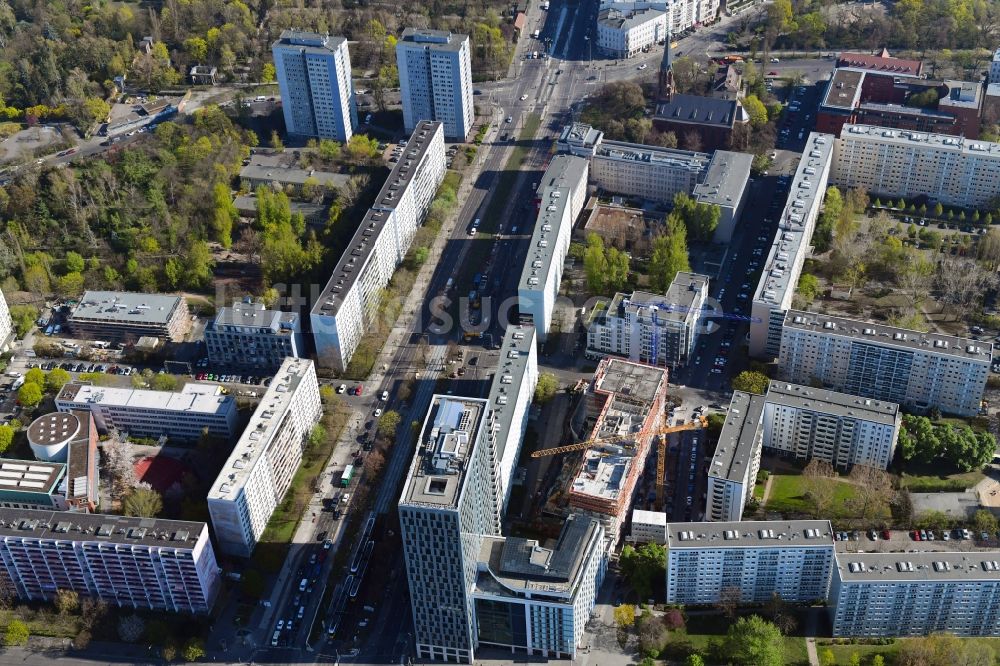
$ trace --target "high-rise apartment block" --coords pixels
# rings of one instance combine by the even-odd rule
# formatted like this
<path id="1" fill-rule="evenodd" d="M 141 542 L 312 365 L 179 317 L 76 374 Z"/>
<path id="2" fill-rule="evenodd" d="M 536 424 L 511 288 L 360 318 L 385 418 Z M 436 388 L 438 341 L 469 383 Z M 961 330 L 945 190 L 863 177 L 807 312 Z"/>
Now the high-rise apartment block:
<path id="1" fill-rule="evenodd" d="M 678 272 L 664 297 L 638 290 L 629 295 L 617 293 L 605 310 L 595 311 L 587 331 L 587 352 L 592 355 L 615 355 L 653 365 L 674 368 L 687 365 L 696 346 L 705 302 L 708 296 L 709 277 L 687 272 Z"/>
<path id="2" fill-rule="evenodd" d="M 272 372 L 282 364 L 285 358 L 302 356 L 304 351 L 298 312 L 285 312 L 268 309 L 264 304 L 247 299 L 235 302 L 232 307 L 221 307 L 215 317 L 205 328 L 204 337 L 209 360 L 214 364 L 230 367 L 243 367 Z"/>
<path id="3" fill-rule="evenodd" d="M 20 599 L 52 601 L 59 590 L 70 590 L 115 606 L 207 615 L 221 588 L 220 572 L 205 523 L 94 514 L 57 512 L 3 507 L 0 511 L 0 569 Z"/>
<path id="4" fill-rule="evenodd" d="M 820 459 L 844 470 L 858 464 L 881 469 L 887 468 L 892 461 L 901 423 L 901 413 L 896 403 L 784 382 L 772 382 L 764 399 L 763 428 L 764 447 L 799 460 Z"/>
<path id="5" fill-rule="evenodd" d="M 518 289 L 519 313 L 532 316 L 538 335 L 539 343 L 544 342 L 550 326 L 564 266 L 564 261 L 570 246 L 572 227 L 586 200 L 588 171 L 588 160 L 571 155 L 555 155 L 542 177 L 536 200 L 539 208 L 529 250 L 524 263 Z"/>
<path id="6" fill-rule="evenodd" d="M 780 217 L 779 224 L 752 300 L 749 349 L 750 356 L 769 359 L 778 356 L 781 342 L 782 325 L 787 311 L 791 307 L 793 298 L 815 228 L 830 174 L 834 140 L 833 135 L 809 133 L 801 159 L 792 180 L 785 206 Z"/>
<path id="7" fill-rule="evenodd" d="M 417 125 L 405 147 L 400 161 L 395 164 L 372 207 L 365 215 L 313 308 L 310 317 L 318 364 L 344 372 L 362 337 L 377 314 L 383 288 L 387 285 L 398 265 L 404 260 L 417 229 L 423 220 L 445 173 L 444 137 L 441 122 L 421 122 Z"/>
<path id="8" fill-rule="evenodd" d="M 410 132 L 422 121 L 437 121 L 443 124 L 445 137 L 464 142 L 472 129 L 475 113 L 473 102 L 470 44 L 469 36 L 440 30 L 406 28 L 397 43 L 396 52 L 405 129 Z"/>
<path id="9" fill-rule="evenodd" d="M 764 407 L 764 397 L 736 391 L 733 395 L 712 461 L 708 471 L 708 485 L 705 516 L 705 521 L 741 521 L 744 508 L 751 498 L 760 466 L 762 443 L 762 418 Z"/>
<path id="10" fill-rule="evenodd" d="M 778 370 L 779 379 L 800 384 L 820 385 L 831 390 L 872 399 L 897 403 L 916 410 L 936 409 L 947 413 L 968 416 L 978 414 L 992 360 L 992 343 L 933 333 L 926 333 L 815 313 L 790 310 L 784 320 Z"/>
<path id="11" fill-rule="evenodd" d="M 817 520 L 793 521 L 673 523 L 667 525 L 666 603 L 692 605 L 713 605 L 723 597 L 736 598 L 743 604 L 764 603 L 775 594 L 790 603 L 810 603 L 827 597 L 835 552 L 833 531 L 829 521 Z"/>
<path id="12" fill-rule="evenodd" d="M 300 464 L 306 439 L 323 413 L 314 363 L 309 359 L 287 358 L 278 370 L 240 438 L 210 490 L 207 499 L 214 533 L 221 551 L 234 556 L 247 557 L 251 555 L 273 512 L 283 499 Z"/>
<path id="13" fill-rule="evenodd" d="M 13 339 L 14 332 L 12 319 L 10 314 L 8 305 L 2 291 L 0 291 L 0 350 L 7 350 Z"/>
<path id="14" fill-rule="evenodd" d="M 945 205 L 969 208 L 983 208 L 1000 193 L 1000 144 L 954 136 L 848 124 L 843 129 L 834 149 L 833 167 L 830 174 L 830 182 L 844 188 L 862 188 L 873 196 L 912 198 L 928 197 Z"/>
<path id="15" fill-rule="evenodd" d="M 272 52 L 282 100 L 282 108 L 287 132 L 292 135 L 332 139 L 342 142 L 349 140 L 358 123 L 356 101 L 353 86 L 348 43 L 345 38 L 295 30 L 284 30 L 277 41 L 272 44 Z"/>
<path id="16" fill-rule="evenodd" d="M 187 383 L 180 391 L 174 392 L 99 386 L 80 382 L 72 382 L 63 386 L 54 401 L 59 412 L 83 411 L 89 412 L 98 431 L 105 434 L 113 430 L 135 437 L 157 439 L 161 437 L 196 442 L 206 430 L 212 436 L 229 439 L 234 436 L 237 424 L 237 405 L 233 396 L 223 394 L 220 386 L 215 384 Z"/>

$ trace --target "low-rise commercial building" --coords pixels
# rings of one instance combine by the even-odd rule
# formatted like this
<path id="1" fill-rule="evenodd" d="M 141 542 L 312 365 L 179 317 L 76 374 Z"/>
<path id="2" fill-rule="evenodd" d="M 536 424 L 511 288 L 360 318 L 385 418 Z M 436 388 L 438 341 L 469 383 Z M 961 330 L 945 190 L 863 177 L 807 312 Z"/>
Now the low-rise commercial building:
<path id="1" fill-rule="evenodd" d="M 204 336 L 207 354 L 211 363 L 229 367 L 243 367 L 272 371 L 279 367 L 287 357 L 298 357 L 304 355 L 299 313 L 269 310 L 264 304 L 247 300 L 234 302 L 233 307 L 222 307 L 205 329 Z"/>
<path id="2" fill-rule="evenodd" d="M 662 545 L 666 544 L 666 530 L 667 522 L 665 513 L 660 511 L 648 511 L 636 509 L 632 510 L 630 541 L 640 544 L 647 543 L 654 543 Z"/>
<path id="3" fill-rule="evenodd" d="M 760 466 L 763 433 L 762 420 L 764 409 L 764 397 L 736 391 L 733 395 L 712 461 L 708 471 L 708 487 L 706 499 L 705 521 L 737 522 L 741 520 L 744 508 L 753 496 L 753 491 Z"/>
<path id="4" fill-rule="evenodd" d="M 933 333 L 927 333 L 815 313 L 790 310 L 783 323 L 778 368 L 779 379 L 800 384 L 818 384 L 831 390 L 877 400 L 898 403 L 915 410 L 937 409 L 946 413 L 970 416 L 978 414 L 992 360 L 992 343 Z"/>
<path id="5" fill-rule="evenodd" d="M 112 342 L 135 343 L 140 337 L 148 336 L 170 341 L 181 341 L 190 328 L 191 321 L 186 302 L 182 297 L 169 295 L 103 291 L 86 291 L 67 319 L 67 323 L 73 335 L 79 338 Z"/>
<path id="6" fill-rule="evenodd" d="M 687 272 L 678 272 L 664 297 L 637 290 L 630 295 L 617 293 L 606 309 L 594 312 L 587 331 L 587 353 L 593 356 L 614 355 L 657 366 L 675 368 L 687 365 L 696 346 L 705 302 L 708 296 L 709 277 Z"/>
<path id="7" fill-rule="evenodd" d="M 552 159 L 541 180 L 537 193 L 539 210 L 533 231 L 530 246 L 523 267 L 518 289 L 518 305 L 520 314 L 532 316 L 539 343 L 544 342 L 548 333 L 564 267 L 564 261 L 570 246 L 572 227 L 586 200 L 588 171 L 588 160 L 570 155 L 556 155 Z"/>
<path id="8" fill-rule="evenodd" d="M 0 501 L 0 505 L 33 508 L 32 504 L 38 504 L 40 508 L 52 507 L 62 510 L 94 511 L 99 501 L 98 488 L 99 481 L 97 444 L 98 437 L 95 421 L 90 411 L 73 410 L 65 412 L 55 412 L 39 417 L 29 425 L 26 435 L 30 446 L 38 461 L 55 461 L 63 466 L 65 474 L 60 475 L 54 494 L 49 490 L 45 490 L 48 502 L 35 496 L 32 501 L 21 501 L 15 497 L 21 492 L 29 492 L 33 486 L 28 477 L 35 472 L 34 467 L 47 464 L 37 462 L 29 463 L 24 477 L 18 478 L 17 473 L 19 463 L 11 461 L 12 474 L 6 476 L 15 483 L 16 488 L 7 488 L 15 495 L 8 495 L 8 502 Z"/>
<path id="9" fill-rule="evenodd" d="M 835 556 L 833 529 L 829 521 L 817 520 L 672 523 L 667 525 L 666 603 L 692 605 L 714 605 L 724 597 L 746 604 L 767 602 L 776 594 L 789 603 L 810 603 L 827 597 Z"/>
<path id="10" fill-rule="evenodd" d="M 334 191 L 346 185 L 351 175 L 314 169 L 302 169 L 294 152 L 266 152 L 262 150 L 257 150 L 249 156 L 249 163 L 242 167 L 239 174 L 241 185 L 248 190 L 254 190 L 260 186 L 271 187 L 279 190 L 301 195 L 307 186 L 329 191 Z"/>
<path id="11" fill-rule="evenodd" d="M 425 216 L 445 173 L 445 151 L 442 125 L 438 122 L 421 121 L 417 125 L 404 149 L 402 158 L 395 164 L 372 207 L 364 217 L 311 311 L 310 318 L 318 365 L 343 372 L 377 313 L 383 290 L 406 255 L 417 229 Z"/>
<path id="12" fill-rule="evenodd" d="M 885 470 L 892 461 L 901 424 L 901 413 L 897 403 L 784 382 L 771 382 L 764 402 L 763 425 L 764 448 L 801 460 L 818 459 L 829 463 L 837 468 L 846 469 L 858 464 Z"/>
<path id="13" fill-rule="evenodd" d="M 754 294 L 751 309 L 749 352 L 752 357 L 770 359 L 778 355 L 781 343 L 782 325 L 786 313 L 791 306 L 794 294 L 809 248 L 830 176 L 834 145 L 834 136 L 814 133 L 809 134 L 803 154 L 791 183 L 788 197 L 775 235 Z"/>
<path id="14" fill-rule="evenodd" d="M 315 367 L 310 359 L 287 358 L 276 373 L 250 421 L 209 491 L 207 500 L 214 533 L 221 551 L 237 557 L 250 557 L 275 509 L 283 499 L 300 464 L 305 441 L 322 414 L 322 409 Z"/>
<path id="15" fill-rule="evenodd" d="M 237 406 L 233 397 L 222 393 L 220 386 L 213 384 L 189 383 L 176 392 L 98 386 L 79 382 L 72 382 L 65 385 L 56 396 L 55 403 L 59 412 L 85 411 L 89 413 L 98 431 L 104 433 L 115 430 L 135 437 L 157 439 L 161 437 L 190 441 L 197 441 L 206 430 L 212 436 L 229 439 L 234 436 L 237 418 Z"/>
<path id="16" fill-rule="evenodd" d="M 68 513 L 16 508 L 0 508 L 0 568 L 19 598 L 30 601 L 53 600 L 58 590 L 68 590 L 118 607 L 160 610 L 182 613 L 206 614 L 211 610 L 221 586 L 220 573 L 205 523 L 96 514 Z"/>

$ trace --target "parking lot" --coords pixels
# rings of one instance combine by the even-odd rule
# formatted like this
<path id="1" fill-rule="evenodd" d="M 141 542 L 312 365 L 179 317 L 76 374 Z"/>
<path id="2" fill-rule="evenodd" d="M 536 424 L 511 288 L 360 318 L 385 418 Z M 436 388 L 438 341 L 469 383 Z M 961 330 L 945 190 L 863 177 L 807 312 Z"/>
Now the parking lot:
<path id="1" fill-rule="evenodd" d="M 964 552 L 986 549 L 995 550 L 1000 546 L 1000 533 L 976 532 L 967 529 L 931 530 L 926 529 L 905 531 L 899 530 L 870 529 L 866 530 L 835 531 L 836 549 L 841 552 L 872 553 L 944 551 L 949 552 L 959 551 Z"/>

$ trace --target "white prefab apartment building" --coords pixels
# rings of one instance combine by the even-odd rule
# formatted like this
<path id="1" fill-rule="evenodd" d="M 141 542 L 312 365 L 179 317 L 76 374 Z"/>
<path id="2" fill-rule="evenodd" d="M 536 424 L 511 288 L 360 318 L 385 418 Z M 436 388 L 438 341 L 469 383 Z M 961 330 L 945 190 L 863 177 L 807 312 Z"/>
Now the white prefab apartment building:
<path id="1" fill-rule="evenodd" d="M 115 430 L 133 437 L 156 439 L 161 437 L 190 441 L 197 441 L 205 430 L 215 437 L 230 439 L 234 436 L 237 424 L 237 406 L 233 396 L 222 394 L 220 386 L 213 384 L 189 383 L 177 392 L 97 386 L 86 383 L 72 382 L 62 387 L 55 400 L 57 411 L 64 412 L 79 410 L 90 413 L 99 432 L 104 433 Z"/>
<path id="2" fill-rule="evenodd" d="M 846 124 L 836 142 L 830 179 L 832 183 L 845 188 L 862 188 L 873 195 L 908 198 L 925 196 L 947 205 L 969 208 L 982 208 L 1000 193 L 1000 144 L 976 139 L 864 125 Z"/>
<path id="3" fill-rule="evenodd" d="M 207 499 L 213 530 L 221 551 L 237 557 L 250 557 L 274 510 L 284 497 L 300 464 L 305 441 L 323 413 L 314 363 L 308 359 L 287 358 L 278 370 L 240 438 L 208 493 Z"/>
<path id="4" fill-rule="evenodd" d="M 272 44 L 272 53 L 282 101 L 282 109 L 287 132 L 292 135 L 332 139 L 342 142 L 349 140 L 358 123 L 356 101 L 353 86 L 348 43 L 345 38 L 293 30 L 284 30 L 277 41 Z"/>
<path id="5" fill-rule="evenodd" d="M 592 355 L 613 355 L 658 366 L 675 368 L 687 365 L 696 346 L 705 302 L 708 295 L 709 277 L 687 272 L 678 272 L 664 297 L 638 290 L 629 295 L 617 293 L 605 310 L 595 311 L 587 332 L 587 351 Z"/>
<path id="6" fill-rule="evenodd" d="M 116 607 L 137 608 L 193 614 L 207 614 L 212 608 L 221 586 L 220 572 L 205 523 L 70 512 L 0 508 L 0 569 L 20 599 L 53 601 L 58 590 L 71 590 L 82 596 L 98 599 Z"/>
<path id="7" fill-rule="evenodd" d="M 989 84 L 993 84 L 1000 83 L 1000 47 L 994 52 L 990 66 L 988 81 Z"/>
<path id="8" fill-rule="evenodd" d="M 542 547 L 537 541 L 516 537 L 490 537 L 484 540 L 480 555 L 475 587 L 472 591 L 478 643 L 549 658 L 574 660 L 582 641 L 585 628 L 595 604 L 597 592 L 603 580 L 607 565 L 603 550 L 604 534 L 600 521 L 580 515 L 570 515 L 565 522 L 557 543 L 551 548 Z"/>
<path id="9" fill-rule="evenodd" d="M 830 174 L 834 143 L 832 134 L 809 133 L 803 154 L 792 180 L 786 204 L 782 212 L 777 231 L 768 254 L 752 301 L 749 352 L 752 357 L 771 359 L 778 355 L 781 343 L 782 326 L 787 310 L 791 308 L 793 297 L 811 242 Z"/>
<path id="10" fill-rule="evenodd" d="M 472 85 L 470 44 L 468 35 L 438 30 L 406 28 L 396 46 L 396 54 L 405 131 L 411 131 L 422 121 L 437 121 L 442 123 L 446 138 L 464 141 L 471 131 L 474 121 L 473 89 Z"/>
<path id="11" fill-rule="evenodd" d="M 440 122 L 421 121 L 414 130 L 399 162 L 395 165 L 372 207 L 364 217 L 311 311 L 310 320 L 319 365 L 341 371 L 345 370 L 362 337 L 376 315 L 382 290 L 388 283 L 397 267 L 404 259 L 418 227 L 422 222 L 445 173 L 444 133 Z"/>
<path id="12" fill-rule="evenodd" d="M 205 329 L 204 336 L 208 358 L 213 364 L 231 367 L 245 367 L 272 371 L 278 368 L 287 357 L 298 357 L 304 354 L 299 314 L 295 312 L 285 312 L 267 309 L 263 303 L 256 303 L 249 299 L 235 302 L 232 307 L 222 307 Z"/>
<path id="13" fill-rule="evenodd" d="M 885 470 L 892 461 L 901 423 L 901 413 L 897 403 L 782 382 L 771 382 L 764 403 L 763 415 L 764 447 L 784 455 L 803 460 L 817 458 L 843 470 L 858 464 Z"/>
<path id="14" fill-rule="evenodd" d="M 712 461 L 708 471 L 708 487 L 706 499 L 705 521 L 737 522 L 741 520 L 744 508 L 751 498 L 760 466 L 762 443 L 762 417 L 764 410 L 764 397 L 736 391 L 733 395 Z"/>
<path id="15" fill-rule="evenodd" d="M 790 310 L 784 320 L 778 366 L 779 379 L 800 384 L 819 384 L 828 389 L 872 399 L 897 403 L 916 410 L 936 408 L 946 413 L 968 416 L 978 414 L 992 360 L 992 343 L 933 333 L 926 333 L 815 313 Z"/>
<path id="16" fill-rule="evenodd" d="M 873 637 L 924 636 L 934 632 L 947 632 L 960 636 L 1000 636 L 1000 551 L 970 550 L 962 552 L 950 552 L 838 553 L 836 565 L 833 570 L 828 609 L 835 637 Z"/>
<path id="17" fill-rule="evenodd" d="M 597 18 L 597 48 L 600 54 L 613 58 L 630 58 L 667 38 L 667 13 L 661 8 L 654 8 L 648 3 L 627 3 L 631 5 L 638 4 L 637 8 L 621 7 L 614 6 L 600 11 Z"/>
<path id="18" fill-rule="evenodd" d="M 669 604 L 702 605 L 717 604 L 724 590 L 738 590 L 740 604 L 765 603 L 776 593 L 789 603 L 809 603 L 827 597 L 835 554 L 833 531 L 829 521 L 815 520 L 794 521 L 671 523 L 667 525 L 666 599 Z"/>
<path id="19" fill-rule="evenodd" d="M 564 267 L 564 261 L 569 249 L 573 224 L 586 202 L 588 170 L 588 160 L 570 155 L 555 155 L 543 175 L 537 192 L 538 212 L 528 252 L 524 264 L 518 289 L 519 314 L 532 316 L 540 344 L 545 341 L 550 325 Z"/>
<path id="20" fill-rule="evenodd" d="M 14 332 L 12 318 L 10 314 L 8 305 L 2 291 L 0 291 L 0 350 L 6 351 L 9 347 L 12 341 Z"/>

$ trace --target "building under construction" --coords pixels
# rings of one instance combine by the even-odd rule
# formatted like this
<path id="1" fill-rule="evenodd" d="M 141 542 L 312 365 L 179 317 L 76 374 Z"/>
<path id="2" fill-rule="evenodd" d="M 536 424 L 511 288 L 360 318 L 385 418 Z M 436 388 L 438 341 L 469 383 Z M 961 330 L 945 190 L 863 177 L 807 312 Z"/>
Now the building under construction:
<path id="1" fill-rule="evenodd" d="M 598 440 L 586 449 L 578 462 L 568 466 L 572 471 L 567 490 L 568 505 L 602 520 L 609 549 L 616 545 L 621 527 L 628 513 L 636 484 L 642 474 L 654 436 L 665 424 L 665 408 L 667 396 L 668 370 L 611 357 L 602 361 L 584 398 L 585 419 L 583 431 L 585 440 Z"/>

